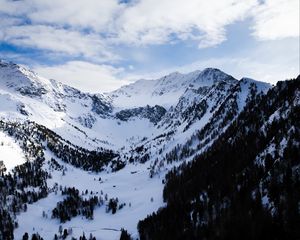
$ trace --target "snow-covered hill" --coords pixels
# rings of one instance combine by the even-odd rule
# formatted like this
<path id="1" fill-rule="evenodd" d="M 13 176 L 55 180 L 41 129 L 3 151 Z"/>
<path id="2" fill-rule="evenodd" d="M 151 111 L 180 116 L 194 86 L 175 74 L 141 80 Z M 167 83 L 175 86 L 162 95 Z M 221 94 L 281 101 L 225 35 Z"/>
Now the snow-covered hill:
<path id="1" fill-rule="evenodd" d="M 16 216 L 20 226 L 15 231 L 16 238 L 21 238 L 25 231 L 32 233 L 38 232 L 46 239 L 53 239 L 54 234 L 58 232 L 59 220 L 49 217 L 57 203 L 65 198 L 62 194 L 64 187 L 75 187 L 80 191 L 94 192 L 84 198 L 95 196 L 104 198 L 101 190 L 110 197 L 103 199 L 105 205 L 109 205 L 109 198 L 118 198 L 119 203 L 127 203 L 115 214 L 107 213 L 104 206 L 95 209 L 94 220 L 87 220 L 78 216 L 61 225 L 65 228 L 72 228 L 74 237 L 80 236 L 84 230 L 87 235 L 91 233 L 99 239 L 117 239 L 120 228 L 125 228 L 137 238 L 136 224 L 139 220 L 162 206 L 162 180 L 169 169 L 191 159 L 209 147 L 230 125 L 238 116 L 247 103 L 259 95 L 265 94 L 271 86 L 269 84 L 245 78 L 238 80 L 220 70 L 211 68 L 186 74 L 174 73 L 156 80 L 140 80 L 110 93 L 102 94 L 90 94 L 62 84 L 54 80 L 48 80 L 25 68 L 12 63 L 0 61 L 0 116 L 3 122 L 1 129 L 5 135 L 9 134 L 24 151 L 28 151 L 28 147 L 37 145 L 39 154 L 43 148 L 42 170 L 52 175 L 42 184 L 47 184 L 48 190 L 46 197 L 41 193 L 43 199 L 29 205 L 26 212 Z M 20 191 L 26 191 L 22 187 Z"/>

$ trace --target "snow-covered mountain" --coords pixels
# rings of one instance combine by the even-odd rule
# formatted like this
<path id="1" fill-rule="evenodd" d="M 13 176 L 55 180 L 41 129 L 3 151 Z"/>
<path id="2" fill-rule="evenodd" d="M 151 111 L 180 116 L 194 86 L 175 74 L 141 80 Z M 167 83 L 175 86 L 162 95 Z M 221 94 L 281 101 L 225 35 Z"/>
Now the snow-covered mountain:
<path id="1" fill-rule="evenodd" d="M 300 195 L 299 183 L 300 182 L 300 75 L 298 78 L 287 81 L 279 82 L 266 94 L 249 101 L 244 109 L 228 128 L 225 132 L 220 134 L 218 138 L 207 151 L 197 156 L 190 162 L 176 167 L 166 175 L 166 183 L 163 191 L 163 195 L 166 205 L 138 223 L 140 239 L 169 240 L 216 239 L 298 239 L 300 235 L 299 225 L 300 217 L 299 207 Z"/>
<path id="2" fill-rule="evenodd" d="M 188 89 L 198 89 L 202 87 L 212 86 L 215 82 L 235 80 L 234 78 L 217 69 L 209 68 L 202 71 L 195 71 L 188 74 L 182 74 L 178 72 L 175 72 L 156 80 L 140 80 L 129 85 L 124 86 L 119 89 L 107 94 L 112 98 L 115 106 L 121 108 L 128 108 L 144 106 L 148 104 L 152 106 L 155 105 L 161 105 L 167 109 L 177 103 L 181 95 Z"/>
<path id="3" fill-rule="evenodd" d="M 108 99 L 101 94 L 95 95 L 84 93 L 76 89 L 62 84 L 54 80 L 49 80 L 39 76 L 30 70 L 15 64 L 0 61 L 0 86 L 1 110 L 0 117 L 11 119 L 28 119 L 44 125 L 51 129 L 56 129 L 58 134 L 65 135 L 68 139 L 73 140 L 79 137 L 84 141 L 77 144 L 82 144 L 86 147 L 97 147 L 92 142 L 91 137 L 87 139 L 86 134 L 75 129 L 76 124 L 80 123 L 87 128 L 98 118 L 104 119 L 112 113 L 112 107 Z M 66 135 L 66 131 L 70 132 Z"/>
<path id="4" fill-rule="evenodd" d="M 238 112 L 242 110 L 250 90 L 250 86 L 257 86 L 258 92 L 267 90 L 271 85 L 246 79 L 240 82 L 232 77 L 217 69 L 208 68 L 202 71 L 196 71 L 189 74 L 174 73 L 156 80 L 140 80 L 108 94 L 89 94 L 62 84 L 54 80 L 48 80 L 25 68 L 12 63 L 0 62 L 0 95 L 2 103 L 0 107 L 0 117 L 12 119 L 29 119 L 45 126 L 53 130 L 58 134 L 76 144 L 90 149 L 94 149 L 100 146 L 117 150 L 130 145 L 140 143 L 141 139 L 155 138 L 166 131 L 176 131 L 180 133 L 191 127 L 194 123 L 198 124 L 197 128 L 205 125 L 210 119 L 218 108 L 232 91 L 236 91 L 237 97 Z"/>
<path id="5" fill-rule="evenodd" d="M 126 228 L 133 236 L 137 236 L 136 223 L 163 205 L 162 196 L 162 180 L 169 169 L 193 158 L 211 146 L 239 115 L 248 103 L 268 91 L 272 85 L 246 78 L 238 80 L 218 69 L 209 68 L 187 74 L 173 73 L 156 80 L 140 80 L 110 93 L 100 94 L 89 94 L 55 81 L 43 78 L 30 70 L 16 64 L 0 61 L 0 111 L 2 138 L 13 138 L 23 151 L 23 155 L 18 151 L 21 159 L 35 159 L 32 153 L 26 153 L 33 145 L 41 157 L 37 161 L 41 161 L 42 170 L 52 175 L 42 179 L 39 198 L 44 198 L 29 206 L 27 212 L 16 217 L 20 227 L 15 230 L 15 236 L 20 239 L 25 232 L 34 233 L 38 232 L 46 239 L 53 239 L 54 234 L 58 232 L 59 220 L 44 217 L 44 215 L 50 216 L 57 203 L 65 198 L 61 195 L 64 187 L 76 187 L 80 192 L 85 191 L 92 192 L 84 198 L 98 196 L 103 204 L 110 206 L 110 199 L 117 198 L 122 206 L 116 214 L 106 213 L 104 207 L 95 208 L 94 219 L 88 221 L 77 216 L 70 221 L 62 222 L 64 228 L 73 228 L 73 236 L 78 237 L 83 233 L 92 233 L 99 239 L 114 239 L 120 234 L 110 229 Z M 24 187 L 17 189 L 25 194 L 28 189 Z M 17 178 L 24 178 L 21 172 L 17 172 Z M 40 185 L 36 184 L 31 186 L 36 188 Z M 48 190 L 45 196 L 45 184 Z M 33 221 L 26 221 L 29 217 Z M 40 210 L 35 212 L 35 207 Z"/>

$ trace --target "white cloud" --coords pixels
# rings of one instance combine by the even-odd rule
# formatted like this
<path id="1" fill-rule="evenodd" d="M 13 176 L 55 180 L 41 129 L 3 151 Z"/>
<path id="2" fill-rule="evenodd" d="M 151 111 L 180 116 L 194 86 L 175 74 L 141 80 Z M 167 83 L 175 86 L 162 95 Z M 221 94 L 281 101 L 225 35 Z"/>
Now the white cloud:
<path id="1" fill-rule="evenodd" d="M 119 55 L 115 54 L 104 35 L 109 33 L 109 29 L 115 14 L 124 5 L 119 5 L 117 0 L 87 0 L 83 1 L 63 0 L 24 0 L 18 1 L 4 0 L 0 0 L 0 40 L 17 46 L 35 48 L 46 51 L 49 54 L 63 54 L 73 57 L 83 57 L 91 61 L 102 62 L 111 62 L 119 59 Z"/>
<path id="2" fill-rule="evenodd" d="M 173 35 L 182 40 L 191 39 L 199 41 L 199 47 L 203 48 L 217 45 L 226 40 L 226 26 L 238 21 L 251 17 L 254 19 L 253 34 L 258 38 L 264 40 L 271 40 L 280 38 L 293 37 L 299 36 L 299 0 L 267 0 L 260 4 L 258 0 L 248 0 L 244 1 L 234 0 L 224 0 L 220 1 L 210 0 L 189 0 L 188 2 L 184 0 L 142 0 L 136 4 L 125 9 L 116 22 L 117 31 L 119 41 L 135 44 L 159 44 L 171 41 Z"/>
<path id="3" fill-rule="evenodd" d="M 300 25 L 299 27 L 300 15 L 300 11 L 299 0 L 267 0 L 253 11 L 254 19 L 255 23 L 253 27 L 253 35 L 257 38 L 261 40 L 272 40 L 285 38 L 290 37 L 299 37 Z"/>
<path id="4" fill-rule="evenodd" d="M 191 39 L 199 42 L 199 48 L 205 48 L 217 45 L 226 40 L 226 26 L 252 16 L 254 24 L 252 27 L 254 36 L 263 40 L 299 36 L 299 0 L 267 0 L 260 4 L 258 0 L 188 0 L 147 0 L 133 1 L 129 4 L 121 3 L 117 0 L 28 0 L 16 1 L 0 0 L 0 13 L 2 40 L 20 46 L 27 46 L 55 52 L 61 52 L 74 55 L 82 55 L 88 58 L 95 58 L 107 60 L 114 60 L 117 54 L 113 51 L 114 46 L 120 44 L 147 45 L 167 43 Z M 9 18 L 13 19 L 28 20 L 22 23 L 18 22 L 12 27 Z M 4 24 L 5 20 L 8 24 Z"/>
<path id="5" fill-rule="evenodd" d="M 127 84 L 138 79 L 155 79 L 163 76 L 175 71 L 186 73 L 196 70 L 200 70 L 209 67 L 213 67 L 218 68 L 236 78 L 248 77 L 262 81 L 270 82 L 274 84 L 278 81 L 296 77 L 299 73 L 299 66 L 300 62 L 298 54 L 300 47 L 292 43 L 296 40 L 288 40 L 283 43 L 276 42 L 270 43 L 262 43 L 254 50 L 249 49 L 244 55 L 247 57 L 233 57 L 212 58 L 191 63 L 186 65 L 169 68 L 158 72 L 150 72 L 139 73 L 135 71 L 128 73 L 122 68 L 118 68 L 108 65 L 101 65 L 80 61 L 71 61 L 61 65 L 51 66 L 35 66 L 34 70 L 44 77 L 55 79 L 84 91 L 96 93 L 102 92 L 106 92 L 114 90 L 125 84 Z M 275 53 L 272 49 L 279 50 Z M 130 67 L 131 70 L 135 69 Z"/>
<path id="6" fill-rule="evenodd" d="M 36 8 L 27 15 L 33 22 L 38 24 L 45 23 L 60 25 L 66 25 L 70 26 L 74 28 L 84 28 L 82 29 L 90 28 L 97 32 L 103 32 L 104 30 L 108 31 L 113 19 L 115 18 L 117 14 L 123 7 L 123 5 L 118 4 L 118 0 L 84 0 L 79 1 L 69 0 L 27 0 L 30 4 Z"/>
<path id="7" fill-rule="evenodd" d="M 60 29 L 51 26 L 37 25 L 20 25 L 18 26 L 11 26 L 3 30 L 1 40 L 17 45 L 24 47 L 24 46 L 28 47 L 41 49 L 59 53 L 64 53 L 70 55 L 77 56 L 81 56 L 96 60 L 102 61 L 113 60 L 117 59 L 117 56 L 108 51 L 108 48 L 100 37 L 94 34 L 83 34 L 79 32 L 70 30 Z"/>
<path id="8" fill-rule="evenodd" d="M 136 44 L 158 44 L 170 41 L 173 35 L 182 40 L 190 38 L 199 41 L 200 47 L 206 47 L 218 44 L 226 39 L 225 32 L 225 27 L 230 24 L 247 16 L 247 12 L 253 8 L 257 4 L 256 0 L 246 0 L 242 1 L 234 0 L 224 0 L 220 1 L 212 0 L 189 0 L 188 2 L 184 0 L 143 0 L 134 5 L 127 7 L 116 21 L 118 40 L 129 43 Z"/>
<path id="9" fill-rule="evenodd" d="M 124 70 L 121 68 L 115 68 L 111 66 L 107 65 L 99 65 L 81 61 L 71 61 L 61 65 L 51 66 L 43 66 L 39 65 L 34 67 L 34 71 L 45 77 L 57 80 L 65 84 L 69 85 L 87 92 L 91 92 L 95 93 L 106 92 L 117 89 L 117 88 L 129 82 L 125 80 L 120 80 L 120 76 Z"/>
<path id="10" fill-rule="evenodd" d="M 107 28 L 112 20 L 119 10 L 123 8 L 123 4 L 118 4 L 118 0 L 76 0 L 78 1 L 70 0 L 21 0 L 17 1 L 7 0 L 0 0 L 0 13 L 2 13 L 11 16 L 26 17 L 30 20 L 32 24 L 47 24 L 61 26 L 69 26 L 75 28 L 81 28 L 85 29 L 89 28 L 101 31 Z"/>
<path id="11" fill-rule="evenodd" d="M 2 13 L 15 16 L 20 16 L 28 13 L 32 7 L 32 6 L 27 3 L 29 2 L 23 1 L 18 1 L 4 0 L 0 0 L 0 13 Z"/>
<path id="12" fill-rule="evenodd" d="M 125 70 L 102 64 L 97 65 L 89 62 L 111 64 L 122 57 L 117 54 L 118 45 L 127 45 L 144 46 L 190 40 L 198 42 L 199 48 L 206 48 L 218 45 L 227 39 L 226 30 L 228 25 L 249 18 L 253 19 L 251 29 L 254 37 L 259 40 L 264 40 L 266 44 L 260 49 L 255 49 L 255 53 L 241 52 L 228 57 L 214 58 L 177 68 L 165 69 L 164 74 L 174 70 L 192 70 L 207 67 L 218 67 L 238 77 L 244 75 L 266 81 L 274 81 L 299 74 L 299 43 L 292 42 L 293 51 L 279 50 L 282 45 L 270 44 L 278 39 L 299 38 L 299 0 L 238 0 L 134 0 L 129 4 L 121 3 L 117 0 L 24 0 L 18 1 L 0 0 L 0 41 L 22 47 L 36 48 L 45 51 L 46 56 L 55 62 L 55 57 L 73 57 L 83 61 L 72 61 L 61 65 L 51 66 L 36 66 L 36 70 L 47 77 L 55 78 L 61 81 L 88 91 L 108 91 L 116 88 L 127 81 L 120 77 L 125 75 Z M 151 64 L 152 59 L 141 51 L 127 51 L 126 60 L 145 64 Z M 125 79 L 132 79 L 141 76 L 136 73 L 140 70 L 129 66 L 129 74 Z M 161 73 L 153 74 L 157 76 Z M 15 59 L 19 58 L 16 54 Z"/>

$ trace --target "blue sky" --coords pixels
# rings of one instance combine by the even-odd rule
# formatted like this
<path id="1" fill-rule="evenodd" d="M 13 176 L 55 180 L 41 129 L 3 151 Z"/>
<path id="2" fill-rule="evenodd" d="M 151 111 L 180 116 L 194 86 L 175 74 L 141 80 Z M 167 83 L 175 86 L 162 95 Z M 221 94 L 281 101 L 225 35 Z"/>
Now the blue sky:
<path id="1" fill-rule="evenodd" d="M 24 0 L 16 1 L 0 0 L 0 58 L 28 66 L 47 78 L 53 78 L 86 91 L 95 92 L 109 91 L 140 78 L 156 78 L 175 71 L 188 72 L 209 67 L 217 67 L 239 79 L 244 76 L 274 83 L 279 80 L 295 77 L 299 74 L 299 0 L 188 0 L 134 0 L 130 1 L 106 0 L 42 0 Z"/>

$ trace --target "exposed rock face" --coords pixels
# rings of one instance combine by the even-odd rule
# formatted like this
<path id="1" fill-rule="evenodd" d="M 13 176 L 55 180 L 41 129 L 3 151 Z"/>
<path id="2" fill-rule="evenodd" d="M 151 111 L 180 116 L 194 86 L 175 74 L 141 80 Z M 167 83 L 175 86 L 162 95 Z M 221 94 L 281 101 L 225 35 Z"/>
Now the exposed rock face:
<path id="1" fill-rule="evenodd" d="M 116 113 L 115 117 L 123 121 L 127 121 L 131 119 L 136 117 L 140 118 L 144 118 L 149 119 L 149 121 L 155 124 L 157 124 L 162 118 L 166 112 L 166 109 L 160 106 L 156 105 L 154 107 L 150 107 L 148 104 L 146 107 L 142 107 L 130 109 L 121 110 L 121 111 Z"/>

